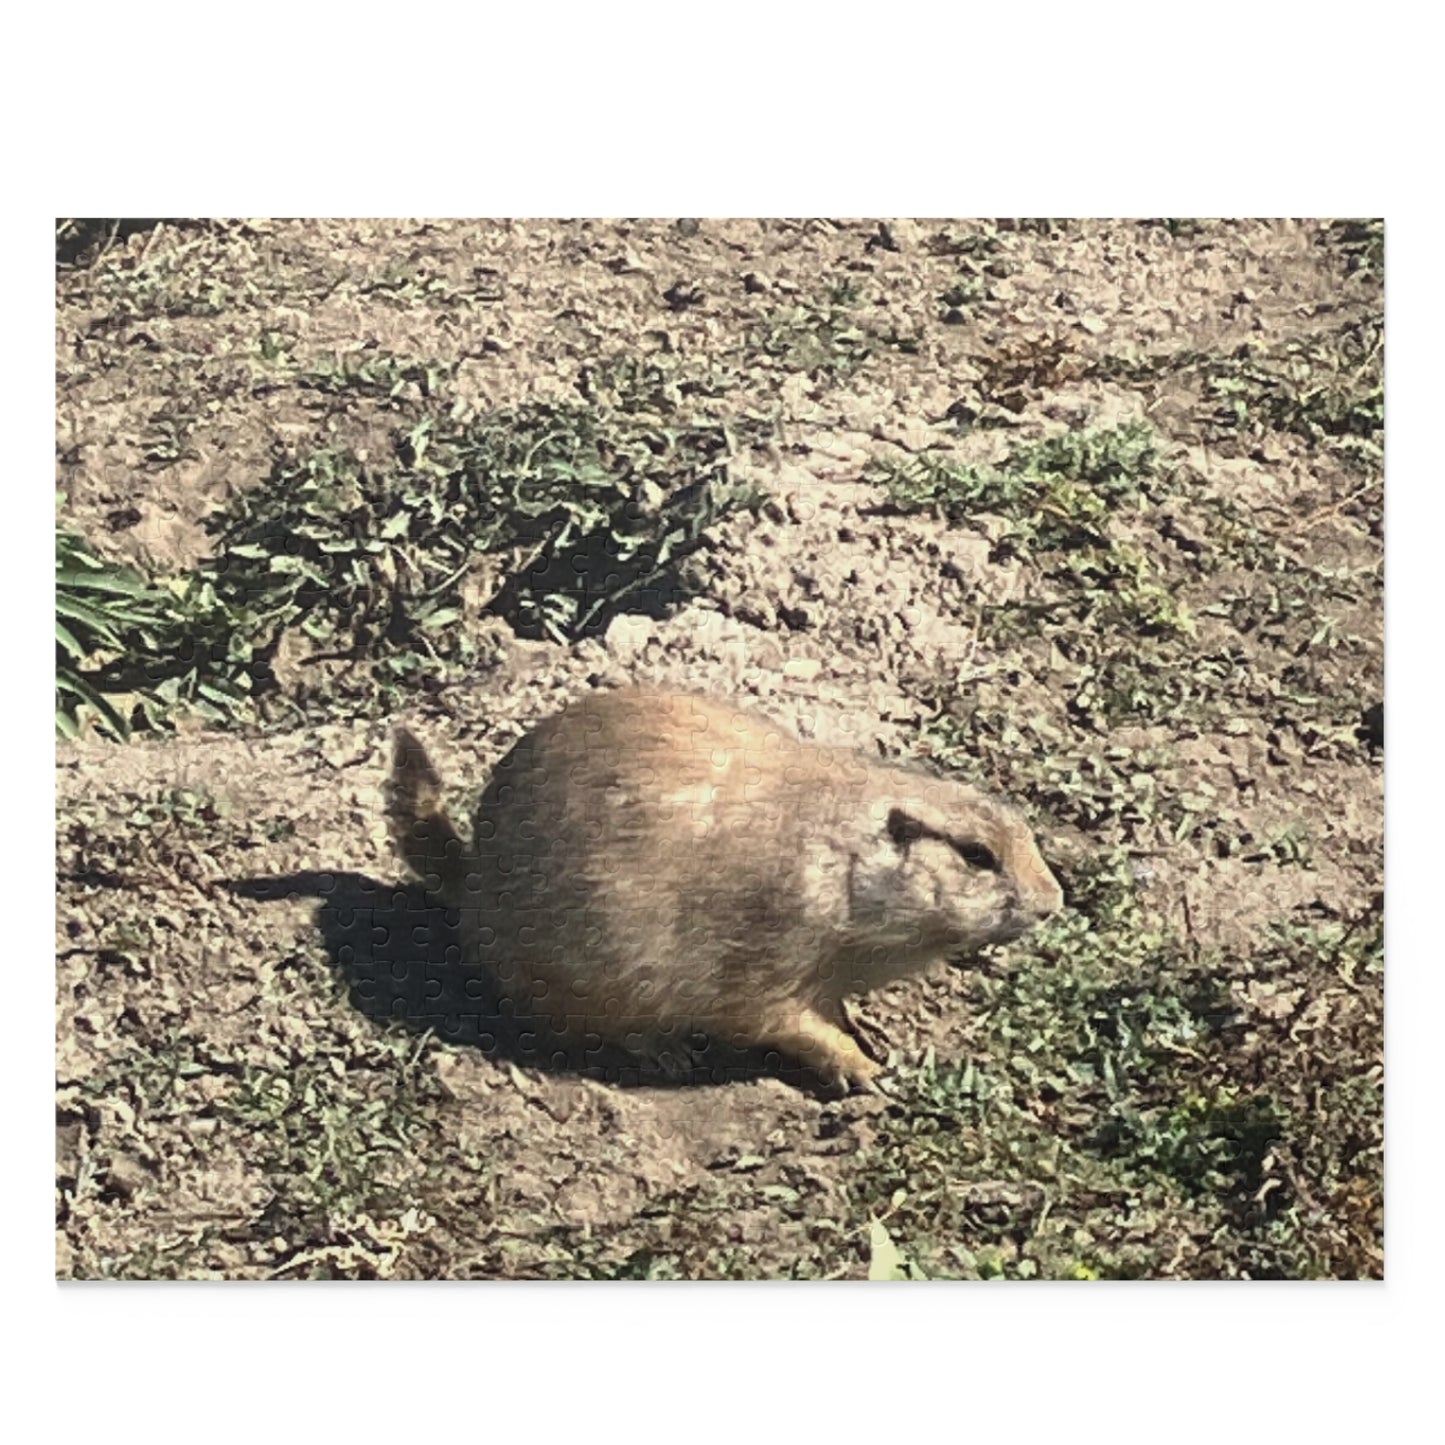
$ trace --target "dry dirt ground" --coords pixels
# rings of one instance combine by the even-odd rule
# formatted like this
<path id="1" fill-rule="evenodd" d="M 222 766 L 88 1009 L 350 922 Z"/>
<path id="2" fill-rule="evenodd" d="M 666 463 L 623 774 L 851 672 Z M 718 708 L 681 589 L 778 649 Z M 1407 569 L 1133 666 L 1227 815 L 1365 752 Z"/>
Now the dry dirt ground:
<path id="1" fill-rule="evenodd" d="M 1383 489 L 1383 240 L 1378 224 L 1313 221 L 156 222 L 72 232 L 57 273 L 57 444 L 61 526 L 154 580 L 186 579 L 217 555 L 217 518 L 292 484 L 306 458 L 344 457 L 370 474 L 414 474 L 420 428 L 592 401 L 603 366 L 643 365 L 668 415 L 727 427 L 728 477 L 749 502 L 713 519 L 676 592 L 645 585 L 579 636 L 518 625 L 495 598 L 533 562 L 522 546 L 466 556 L 447 655 L 407 662 L 386 631 L 321 642 L 292 619 L 272 634 L 251 705 L 199 715 L 179 702 L 124 744 L 93 733 L 57 745 L 57 1273 L 63 1277 L 1368 1277 L 1382 1275 Z M 921 759 L 1006 791 L 1026 809 L 1067 888 L 1066 913 L 983 966 L 941 970 L 862 1001 L 858 1023 L 890 1065 L 885 1096 L 832 1098 L 783 1070 L 661 1088 L 615 1068 L 547 1070 L 503 1047 L 447 980 L 448 920 L 429 914 L 387 847 L 380 792 L 394 720 L 425 738 L 461 809 L 523 728 L 582 692 L 628 681 L 668 683 L 743 699 L 805 735 Z"/>

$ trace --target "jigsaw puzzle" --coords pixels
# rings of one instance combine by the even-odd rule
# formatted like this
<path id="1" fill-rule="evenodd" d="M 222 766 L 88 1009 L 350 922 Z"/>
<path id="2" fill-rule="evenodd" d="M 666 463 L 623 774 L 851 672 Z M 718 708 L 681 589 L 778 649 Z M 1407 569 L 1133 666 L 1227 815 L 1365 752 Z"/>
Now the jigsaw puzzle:
<path id="1" fill-rule="evenodd" d="M 1353 1278 L 1382 1276 L 1383 228 L 1378 221 L 62 222 L 58 233 L 57 822 L 57 1275 L 62 1278 Z"/>

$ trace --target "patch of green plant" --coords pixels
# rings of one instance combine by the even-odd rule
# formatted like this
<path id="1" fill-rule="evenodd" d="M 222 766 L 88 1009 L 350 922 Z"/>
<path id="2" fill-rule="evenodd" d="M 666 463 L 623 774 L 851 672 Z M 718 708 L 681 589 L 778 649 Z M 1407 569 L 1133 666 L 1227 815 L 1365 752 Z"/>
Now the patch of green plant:
<path id="1" fill-rule="evenodd" d="M 634 411 L 657 417 L 692 417 L 716 420 L 726 414 L 725 427 L 733 450 L 745 445 L 765 446 L 774 436 L 779 414 L 777 408 L 741 405 L 738 393 L 746 388 L 745 378 L 731 365 L 710 361 L 704 366 L 673 357 L 620 352 L 587 364 L 581 369 L 576 386 L 585 403 L 614 413 Z"/>
<path id="2" fill-rule="evenodd" d="M 1268 1095 L 1239 1095 L 1226 1085 L 1210 1094 L 1190 1095 L 1179 1105 L 1142 1113 L 1124 1108 L 1107 1119 L 1092 1143 L 1106 1157 L 1129 1159 L 1139 1166 L 1178 1182 L 1185 1192 L 1195 1197 L 1236 1194 L 1236 1203 L 1257 1191 L 1263 1179 L 1265 1159 L 1289 1122 L 1276 1101 Z"/>
<path id="3" fill-rule="evenodd" d="M 372 1036 L 362 1053 L 315 1051 L 302 1060 L 256 1063 L 252 1046 L 220 1047 L 173 1026 L 143 1038 L 97 1075 L 72 1085 L 71 1112 L 122 1109 L 128 1132 L 148 1135 L 178 1125 L 207 1131 L 208 1146 L 244 1160 L 247 1171 L 267 1188 L 268 1199 L 257 1214 L 214 1225 L 206 1215 L 158 1235 L 152 1247 L 127 1255 L 102 1254 L 84 1266 L 84 1274 L 123 1278 L 185 1277 L 218 1237 L 269 1258 L 273 1267 L 314 1277 L 368 1277 L 400 1247 L 400 1236 L 418 1228 L 415 1210 L 435 1146 L 420 1139 L 433 1125 L 441 1095 L 431 1070 L 416 1067 L 421 1053 L 413 1037 Z M 103 1179 L 78 1178 L 68 1208 L 103 1189 Z"/>
<path id="4" fill-rule="evenodd" d="M 1008 538 L 1019 550 L 1109 550 L 1111 514 L 1118 506 L 1137 502 L 1158 466 L 1158 439 L 1146 425 L 1131 423 L 1118 427 L 1070 432 L 1016 448 L 997 465 L 964 465 L 927 456 L 900 461 L 892 458 L 871 464 L 867 476 L 885 486 L 891 504 L 903 511 L 934 509 L 956 523 L 984 514 L 1004 517 L 1010 524 Z"/>
<path id="5" fill-rule="evenodd" d="M 1383 323 L 1371 321 L 1348 325 L 1340 331 L 1294 341 L 1273 354 L 1259 357 L 1239 356 L 1214 361 L 1205 373 L 1205 396 L 1217 426 L 1258 436 L 1271 429 L 1293 432 L 1313 442 L 1331 445 L 1370 471 L 1382 466 L 1384 416 Z"/>
<path id="6" fill-rule="evenodd" d="M 88 723 L 122 741 L 130 735 L 132 706 L 131 687 L 114 666 L 115 660 L 126 656 L 134 630 L 157 624 L 164 614 L 161 596 L 132 570 L 106 562 L 94 554 L 79 535 L 57 527 L 56 540 L 56 727 L 61 736 L 76 737 Z"/>
<path id="7" fill-rule="evenodd" d="M 248 720 L 257 696 L 292 707 L 311 695 L 277 678 L 286 649 L 355 664 L 336 686 L 355 699 L 384 706 L 475 661 L 476 644 L 468 623 L 484 610 L 506 618 L 523 635 L 561 640 L 598 632 L 621 610 L 664 607 L 687 591 L 681 564 L 708 541 L 707 529 L 734 508 L 756 505 L 759 496 L 730 475 L 738 431 L 755 440 L 772 427 L 762 414 L 726 423 L 706 406 L 706 387 L 646 364 L 601 366 L 590 379 L 588 403 L 537 402 L 479 417 L 461 418 L 438 392 L 445 369 L 413 359 L 381 357 L 311 377 L 311 383 L 391 398 L 411 387 L 411 422 L 395 431 L 391 454 L 371 464 L 329 449 L 276 460 L 265 482 L 243 492 L 209 523 L 217 548 L 191 575 L 152 585 L 102 566 L 65 533 L 59 542 L 58 689 L 77 703 L 57 709 L 57 726 L 79 728 L 75 705 L 85 704 L 118 736 L 136 722 L 163 727 L 180 704 L 219 724 Z"/>
<path id="8" fill-rule="evenodd" d="M 1345 256 L 1347 274 L 1358 274 L 1383 281 L 1385 258 L 1385 220 L 1378 219 L 1347 219 L 1330 222 L 1323 229 L 1320 236 L 1321 243 L 1335 248 Z"/>
<path id="9" fill-rule="evenodd" d="M 212 525 L 217 537 L 216 557 L 201 566 L 200 583 L 232 615 L 243 612 L 258 654 L 270 657 L 286 633 L 299 632 L 313 651 L 369 664 L 372 686 L 392 695 L 470 663 L 475 651 L 466 623 L 481 609 L 506 617 L 523 635 L 564 639 L 596 632 L 616 613 L 683 587 L 678 566 L 706 542 L 706 529 L 729 511 L 758 499 L 730 478 L 733 437 L 721 420 L 688 417 L 664 388 L 633 375 L 595 388 L 592 403 L 536 402 L 467 420 L 432 406 L 394 436 L 392 455 L 370 464 L 331 449 L 277 461 L 265 483 L 240 495 Z M 367 373 L 377 388 L 418 383 L 410 363 Z"/>
<path id="10" fill-rule="evenodd" d="M 89 724 L 122 741 L 136 728 L 164 730 L 182 710 L 214 724 L 250 720 L 253 678 L 258 666 L 258 616 L 242 596 L 233 601 L 221 597 L 212 579 L 202 574 L 148 581 L 130 569 L 102 561 L 77 534 L 58 527 L 56 600 L 57 668 L 56 726 L 60 734 L 74 738 Z"/>
<path id="11" fill-rule="evenodd" d="M 992 298 L 992 280 L 1007 276 L 1011 268 L 1000 255 L 1001 245 L 996 235 L 990 231 L 956 234 L 940 231 L 930 241 L 929 248 L 935 255 L 947 255 L 956 259 L 957 270 L 954 279 L 938 296 L 941 319 L 952 323 L 963 319 L 969 309 Z"/>
<path id="12" fill-rule="evenodd" d="M 406 1165 L 416 1131 L 422 1127 L 422 1102 L 436 1093 L 405 1086 L 405 1078 L 372 1083 L 364 1070 L 361 1075 L 337 1074 L 325 1057 L 278 1069 L 245 1067 L 233 1088 L 216 1103 L 217 1115 L 252 1132 L 263 1151 L 262 1167 L 276 1194 L 263 1227 L 274 1232 L 284 1218 L 287 1238 L 302 1240 L 325 1234 L 328 1218 L 354 1213 L 399 1211 L 410 1202 L 400 1179 L 408 1170 L 388 1171 L 388 1161 Z"/>
<path id="13" fill-rule="evenodd" d="M 1108 719 L 1137 714 L 1150 695 L 1147 679 L 1128 675 L 1141 655 L 1136 647 L 1122 657 L 1116 640 L 1125 634 L 1159 647 L 1161 672 L 1177 660 L 1161 655 L 1172 645 L 1177 652 L 1195 632 L 1194 618 L 1181 593 L 1167 582 L 1148 553 L 1120 534 L 1122 517 L 1141 508 L 1158 469 L 1157 441 L 1148 427 L 1132 424 L 1120 427 L 1068 433 L 1017 449 L 995 466 L 964 466 L 927 457 L 876 464 L 870 475 L 884 484 L 891 504 L 903 510 L 933 509 L 956 523 L 984 516 L 1004 519 L 1005 531 L 993 533 L 999 550 L 1033 560 L 1042 574 L 1043 595 L 984 609 L 981 633 L 999 648 L 1046 636 L 1077 673 L 1074 709 Z"/>
<path id="14" fill-rule="evenodd" d="M 1357 759 L 1364 742 L 1360 730 L 1361 705 L 1356 688 L 1342 685 L 1357 664 L 1370 654 L 1372 643 L 1352 630 L 1347 620 L 1377 607 L 1382 583 L 1378 568 L 1354 569 L 1307 568 L 1281 557 L 1275 570 L 1244 574 L 1227 582 L 1199 612 L 1201 622 L 1214 630 L 1215 618 L 1226 624 L 1228 632 L 1248 641 L 1248 649 L 1230 647 L 1230 655 L 1239 654 L 1232 684 L 1220 695 L 1237 709 L 1268 718 L 1273 732 L 1289 731 L 1309 755 Z"/>
<path id="15" fill-rule="evenodd" d="M 358 294 L 375 297 L 402 308 L 424 305 L 471 308 L 479 302 L 498 299 L 493 285 L 484 285 L 476 290 L 467 290 L 424 265 L 394 264 L 363 279 L 356 287 Z"/>
<path id="16" fill-rule="evenodd" d="M 981 266 L 990 276 L 1001 277 L 1009 273 L 1008 261 L 1002 256 L 1002 245 L 994 229 L 986 227 L 978 230 L 960 232 L 945 228 L 935 233 L 925 243 L 926 248 L 932 255 L 964 258 Z"/>
<path id="17" fill-rule="evenodd" d="M 253 366 L 259 362 L 258 370 L 281 369 L 289 367 L 292 363 L 294 349 L 299 339 L 296 334 L 267 327 L 259 333 L 253 345 Z"/>
<path id="18" fill-rule="evenodd" d="M 1199 528 L 1199 545 L 1189 558 L 1191 567 L 1203 574 L 1212 574 L 1227 566 L 1255 573 L 1276 573 L 1290 565 L 1275 536 L 1258 524 L 1257 519 L 1228 498 L 1195 491 L 1188 497 L 1188 507 Z"/>
<path id="19" fill-rule="evenodd" d="M 298 386 L 331 395 L 359 395 L 393 401 L 410 393 L 421 399 L 436 398 L 455 376 L 455 365 L 437 358 L 406 357 L 383 351 L 339 353 L 331 358 L 323 358 L 293 376 Z"/>
<path id="20" fill-rule="evenodd" d="M 1206 715 L 1201 709 L 1221 695 L 1220 679 L 1236 676 L 1227 656 L 1202 655 L 1192 644 L 1193 617 L 1171 593 L 1150 581 L 1143 589 L 1112 594 L 1102 586 L 1047 601 L 1012 602 L 981 608 L 980 634 L 993 650 L 1031 659 L 1064 705 L 1071 722 L 1097 732 L 1123 721 L 1155 722 L 1173 718 L 1187 710 L 1198 719 Z M 1121 645 L 1120 636 L 1132 638 L 1131 646 Z"/>
<path id="21" fill-rule="evenodd" d="M 855 283 L 844 281 L 818 299 L 801 301 L 771 310 L 748 332 L 747 349 L 772 359 L 785 370 L 836 381 L 845 379 L 859 369 L 874 352 L 875 339 L 859 324 L 853 312 L 859 298 Z"/>
<path id="22" fill-rule="evenodd" d="M 629 1280 L 676 1280 L 689 1277 L 680 1270 L 679 1261 L 673 1255 L 656 1253 L 649 1248 L 638 1248 L 620 1260 L 582 1272 L 581 1277 L 596 1279 Z M 568 1272 L 557 1277 L 576 1278 L 580 1276 Z"/>
<path id="23" fill-rule="evenodd" d="M 1012 797 L 1027 797 L 1049 819 L 1089 835 L 1100 847 L 1133 849 L 1145 853 L 1214 831 L 1214 809 L 1208 793 L 1184 793 L 1164 780 L 1174 761 L 1167 747 L 1118 744 L 1082 729 L 1069 719 L 1066 705 L 1056 718 L 991 704 L 952 712 L 946 698 L 939 698 L 940 712 L 924 733 L 925 752 L 939 766 Z"/>
<path id="24" fill-rule="evenodd" d="M 190 436 L 199 418 L 195 412 L 167 408 L 157 412 L 148 419 L 145 431 L 140 440 L 145 461 L 154 466 L 163 466 L 187 459 L 193 459 L 196 454 L 190 443 Z"/>
<path id="25" fill-rule="evenodd" d="M 222 725 L 252 720 L 254 678 L 266 675 L 267 665 L 257 644 L 258 616 L 243 599 L 226 600 L 207 576 L 194 574 L 161 580 L 149 587 L 150 607 L 131 618 L 118 651 L 107 657 L 95 676 L 118 703 L 124 701 L 128 726 L 166 731 L 182 712 Z"/>
<path id="26" fill-rule="evenodd" d="M 1099 733 L 1125 721 L 1220 726 L 1240 711 L 1289 705 L 1285 718 L 1310 752 L 1359 753 L 1358 707 L 1323 665 L 1331 656 L 1363 653 L 1368 644 L 1346 628 L 1340 608 L 1366 604 L 1378 584 L 1370 578 L 1303 567 L 1227 499 L 1196 496 L 1186 472 L 1161 475 L 1148 428 L 1127 427 L 1101 432 L 1070 433 L 1014 452 L 997 465 L 965 467 L 928 458 L 874 465 L 871 475 L 885 484 L 891 504 L 906 510 L 928 507 L 959 523 L 984 518 L 999 552 L 1027 558 L 1040 573 L 1031 595 L 981 608 L 980 635 L 994 650 L 1034 660 L 1075 721 Z M 1198 582 L 1227 570 L 1238 575 L 1205 591 Z M 1159 536 L 1180 538 L 1184 546 L 1141 545 Z M 1166 500 L 1173 511 L 1146 516 L 1145 507 Z"/>
<path id="27" fill-rule="evenodd" d="M 112 889 L 153 890 L 159 879 L 194 881 L 213 872 L 208 863 L 220 848 L 255 846 L 254 829 L 241 827 L 233 818 L 230 802 L 201 788 L 164 788 L 143 793 L 127 792 L 116 795 L 110 808 L 72 804 L 57 823 L 57 838 L 65 860 L 60 870 L 69 882 Z M 142 913 L 105 934 L 106 948 L 113 952 L 124 946 L 115 939 L 121 929 L 138 929 L 146 935 L 145 956 L 149 957 L 156 945 L 153 920 Z M 259 825 L 263 831 L 276 824 L 270 818 Z"/>
<path id="28" fill-rule="evenodd" d="M 1196 371 L 1214 359 L 1214 353 L 1185 348 L 1143 353 L 1131 350 L 1109 353 L 1087 363 L 1085 375 L 1106 380 L 1119 380 L 1135 385 L 1169 376 Z"/>
<path id="29" fill-rule="evenodd" d="M 212 724 L 225 725 L 252 720 L 258 679 L 263 687 L 270 674 L 268 657 L 259 640 L 260 616 L 244 596 L 232 596 L 201 568 L 196 574 L 164 579 L 159 585 L 167 598 L 160 622 L 137 628 L 123 674 L 136 680 L 137 709 L 150 729 L 169 727 L 177 711 L 186 711 Z"/>
<path id="30" fill-rule="evenodd" d="M 238 268 L 225 237 L 211 231 L 200 231 L 184 239 L 179 231 L 169 234 L 164 243 L 138 251 L 115 249 L 100 256 L 88 279 L 96 298 L 110 306 L 112 317 L 127 320 L 192 317 L 215 317 L 256 304 L 277 284 L 275 278 L 267 279 L 263 268 Z"/>
<path id="31" fill-rule="evenodd" d="M 181 831 L 213 836 L 218 825 L 230 818 L 231 806 L 228 800 L 217 797 L 205 788 L 166 788 L 149 797 L 138 800 L 128 819 L 130 826 L 146 829 L 174 828 Z"/>
<path id="32" fill-rule="evenodd" d="M 1208 610 L 1209 614 L 1227 618 L 1235 631 L 1286 650 L 1296 657 L 1322 652 L 1363 648 L 1363 639 L 1345 631 L 1332 610 L 1375 597 L 1382 586 L 1378 565 L 1354 570 L 1303 567 L 1282 562 L 1275 570 L 1253 574 L 1221 593 Z"/>
<path id="33" fill-rule="evenodd" d="M 894 1071 L 893 1102 L 849 1187 L 854 1220 L 883 1219 L 897 1254 L 929 1277 L 1089 1278 L 1130 1276 L 1289 1277 L 1360 1272 L 1361 1260 L 1345 1249 L 1333 1254 L 1310 1229 L 1296 1178 L 1282 1161 L 1317 1146 L 1311 1088 L 1331 1071 L 1316 1068 L 1314 1081 L 1297 1078 L 1298 1061 L 1271 1065 L 1272 1038 L 1261 1041 L 1235 987 L 1256 965 L 1203 954 L 1171 933 L 1142 902 L 1130 857 L 1117 852 L 1093 858 L 1070 878 L 1068 907 L 1016 947 L 1023 957 L 1011 971 L 983 970 L 975 975 L 977 1038 L 968 1060 L 946 1067 L 927 1056 L 918 1066 Z M 1356 1117 L 1333 1143 L 1347 1187 L 1367 1187 L 1378 1162 L 1355 1146 Z M 1319 970 L 1321 958 L 1304 954 L 1283 963 L 1292 980 Z M 1282 963 L 1265 949 L 1258 966 L 1266 972 Z"/>
<path id="34" fill-rule="evenodd" d="M 1261 1185 L 1276 1223 L 1270 1237 L 1285 1274 L 1313 1277 L 1356 1276 L 1377 1272 L 1383 1229 L 1384 1068 L 1383 1047 L 1384 899 L 1382 891 L 1362 906 L 1348 906 L 1332 918 L 1297 916 L 1274 923 L 1250 964 L 1252 977 L 1293 1001 L 1264 1032 L 1258 1051 L 1274 1081 L 1288 1088 L 1291 1115 L 1309 1126 L 1288 1128 L 1273 1148 L 1272 1178 Z"/>

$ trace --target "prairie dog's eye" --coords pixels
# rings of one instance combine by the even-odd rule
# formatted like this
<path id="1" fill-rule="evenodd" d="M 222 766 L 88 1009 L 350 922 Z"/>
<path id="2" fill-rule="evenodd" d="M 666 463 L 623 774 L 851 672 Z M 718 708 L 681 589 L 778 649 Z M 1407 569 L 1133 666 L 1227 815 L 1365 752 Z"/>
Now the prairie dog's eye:
<path id="1" fill-rule="evenodd" d="M 890 839 L 898 848 L 905 848 L 923 837 L 926 830 L 923 824 L 898 808 L 892 808 L 888 814 L 887 829 Z"/>
<path id="2" fill-rule="evenodd" d="M 954 841 L 952 845 L 960 857 L 972 867 L 991 872 L 1001 872 L 1001 865 L 995 854 L 984 845 L 979 843 Z"/>

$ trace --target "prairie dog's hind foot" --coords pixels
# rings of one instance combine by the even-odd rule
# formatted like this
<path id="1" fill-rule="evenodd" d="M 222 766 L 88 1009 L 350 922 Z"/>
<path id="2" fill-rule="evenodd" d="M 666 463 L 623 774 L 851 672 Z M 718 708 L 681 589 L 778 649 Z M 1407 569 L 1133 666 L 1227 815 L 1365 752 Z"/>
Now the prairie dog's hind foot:
<path id="1" fill-rule="evenodd" d="M 757 1039 L 760 1044 L 773 1047 L 815 1070 L 827 1084 L 846 1093 L 851 1087 L 870 1094 L 880 1092 L 876 1082 L 884 1067 L 865 1055 L 854 1038 L 844 1029 L 811 1007 L 803 1006 L 796 1011 L 773 1017 Z"/>

